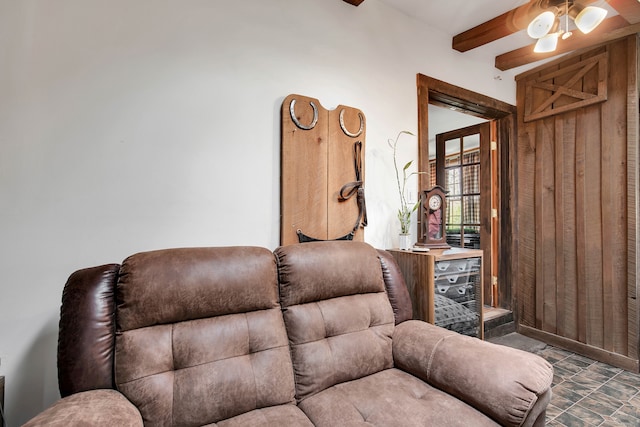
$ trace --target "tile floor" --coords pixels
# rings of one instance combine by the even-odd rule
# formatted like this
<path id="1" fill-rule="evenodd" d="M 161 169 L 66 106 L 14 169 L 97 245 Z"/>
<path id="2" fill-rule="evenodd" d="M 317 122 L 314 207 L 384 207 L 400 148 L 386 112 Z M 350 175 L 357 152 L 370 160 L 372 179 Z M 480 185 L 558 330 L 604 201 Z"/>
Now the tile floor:
<path id="1" fill-rule="evenodd" d="M 522 346 L 517 343 L 513 346 L 538 354 L 550 362 L 554 366 L 553 396 L 547 411 L 547 426 L 584 427 L 599 426 L 608 427 L 627 426 L 640 427 L 640 375 L 630 372 L 560 349 L 532 340 L 535 344 Z M 510 345 L 509 334 L 502 338 L 502 344 Z M 515 339 L 522 341 L 521 335 Z"/>

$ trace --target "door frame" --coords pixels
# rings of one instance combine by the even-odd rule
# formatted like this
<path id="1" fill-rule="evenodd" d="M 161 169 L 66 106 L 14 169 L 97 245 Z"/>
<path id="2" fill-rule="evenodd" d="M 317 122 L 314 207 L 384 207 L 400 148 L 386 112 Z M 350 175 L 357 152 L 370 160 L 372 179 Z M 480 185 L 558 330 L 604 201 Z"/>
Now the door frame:
<path id="1" fill-rule="evenodd" d="M 498 163 L 499 201 L 499 234 L 501 238 L 498 258 L 502 260 L 498 268 L 498 307 L 514 311 L 514 315 L 517 319 L 515 300 L 515 284 L 512 263 L 507 262 L 515 252 L 515 236 L 513 232 L 514 219 L 513 214 L 515 208 L 511 196 L 512 188 L 515 188 L 515 165 L 512 159 L 515 153 L 516 133 L 516 106 L 504 102 L 445 82 L 422 74 L 417 74 L 418 122 L 418 162 L 419 170 L 429 170 L 429 147 L 428 110 L 429 104 L 451 109 L 493 121 L 495 125 L 495 133 Z M 430 174 L 419 174 L 419 190 L 431 188 Z"/>

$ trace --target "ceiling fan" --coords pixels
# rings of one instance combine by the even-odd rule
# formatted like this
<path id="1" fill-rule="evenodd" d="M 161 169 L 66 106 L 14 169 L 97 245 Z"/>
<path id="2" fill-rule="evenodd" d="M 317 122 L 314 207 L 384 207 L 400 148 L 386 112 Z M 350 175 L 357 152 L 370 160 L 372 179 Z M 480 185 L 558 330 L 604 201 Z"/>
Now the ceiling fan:
<path id="1" fill-rule="evenodd" d="M 564 41 L 573 34 L 569 30 L 569 18 L 573 19 L 576 26 L 582 33 L 587 34 L 597 27 L 605 18 L 607 14 L 607 10 L 596 6 L 585 6 L 573 0 L 534 0 L 535 9 L 544 10 L 534 18 L 529 24 L 527 28 L 527 32 L 530 37 L 538 40 L 535 45 L 534 52 L 538 53 L 551 52 L 555 51 L 560 35 Z M 565 26 L 564 30 L 560 28 L 560 17 L 565 16 Z"/>
<path id="2" fill-rule="evenodd" d="M 551 35 L 550 39 L 555 39 L 556 48 L 544 53 L 534 52 L 534 46 L 540 39 L 535 39 L 534 45 L 527 45 L 499 54 L 495 58 L 495 67 L 503 71 L 508 70 L 566 53 L 605 43 L 640 32 L 640 0 L 520 0 L 520 5 L 456 35 L 452 39 L 452 48 L 459 52 L 466 52 L 527 29 L 530 23 L 545 11 L 552 11 L 553 23 L 545 35 L 559 31 L 552 26 L 557 22 L 560 29 L 560 22 L 564 17 L 564 30 L 556 37 Z M 583 34 L 582 30 L 574 32 L 573 37 L 568 38 L 569 23 L 579 21 L 592 14 L 583 11 L 592 4 L 606 2 L 609 11 L 615 11 L 600 23 L 595 30 L 588 34 Z M 364 0 L 342 0 L 355 6 L 364 2 Z M 561 43 L 557 42 L 563 35 L 565 40 Z"/>

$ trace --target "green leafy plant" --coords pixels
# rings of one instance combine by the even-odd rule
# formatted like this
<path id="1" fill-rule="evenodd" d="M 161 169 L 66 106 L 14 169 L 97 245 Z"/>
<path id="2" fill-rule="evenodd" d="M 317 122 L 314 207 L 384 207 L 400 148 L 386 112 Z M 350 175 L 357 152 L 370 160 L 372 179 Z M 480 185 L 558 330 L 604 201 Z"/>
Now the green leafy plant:
<path id="1" fill-rule="evenodd" d="M 409 234 L 411 222 L 411 217 L 413 213 L 419 207 L 419 201 L 414 204 L 408 204 L 405 192 L 407 182 L 411 176 L 421 174 L 425 172 L 412 172 L 408 173 L 408 169 L 412 166 L 413 160 L 406 163 L 402 169 L 402 179 L 401 179 L 397 161 L 397 147 L 400 137 L 404 134 L 415 136 L 411 131 L 400 131 L 396 137 L 395 140 L 389 139 L 388 142 L 393 151 L 393 160 L 397 183 L 400 201 L 400 207 L 398 210 L 397 216 L 400 222 L 401 230 L 401 234 Z"/>

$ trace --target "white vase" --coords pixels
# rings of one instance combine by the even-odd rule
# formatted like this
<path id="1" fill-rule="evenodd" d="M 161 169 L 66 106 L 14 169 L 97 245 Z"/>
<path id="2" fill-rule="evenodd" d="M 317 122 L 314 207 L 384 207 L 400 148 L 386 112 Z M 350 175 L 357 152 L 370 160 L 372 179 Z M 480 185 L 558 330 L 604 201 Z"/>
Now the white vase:
<path id="1" fill-rule="evenodd" d="M 399 234 L 399 249 L 402 250 L 410 250 L 411 248 L 411 235 L 409 234 L 401 234 L 403 233 Z"/>

